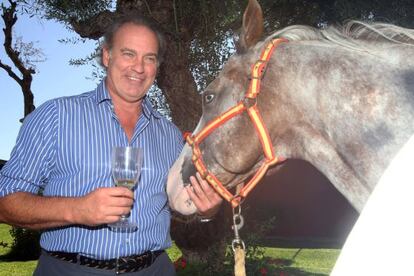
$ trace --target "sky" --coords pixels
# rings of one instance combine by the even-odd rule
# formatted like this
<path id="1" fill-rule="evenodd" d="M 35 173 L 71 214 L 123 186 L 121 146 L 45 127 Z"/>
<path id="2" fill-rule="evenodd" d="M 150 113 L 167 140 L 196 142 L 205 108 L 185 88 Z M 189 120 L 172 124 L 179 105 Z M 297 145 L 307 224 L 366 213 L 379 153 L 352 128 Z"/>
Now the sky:
<path id="1" fill-rule="evenodd" d="M 24 43 L 35 42 L 34 46 L 41 49 L 47 61 L 36 64 L 37 72 L 33 77 L 32 90 L 36 107 L 48 100 L 57 97 L 78 94 L 95 89 L 98 80 L 91 79 L 92 70 L 92 66 L 88 65 L 82 66 L 73 66 L 69 65 L 69 60 L 84 57 L 93 52 L 95 45 L 95 41 L 89 41 L 85 43 L 79 42 L 77 45 L 58 42 L 59 39 L 71 38 L 78 37 L 75 33 L 68 31 L 63 24 L 52 21 L 41 20 L 18 14 L 18 19 L 13 29 L 14 37 L 21 36 Z M 4 160 L 8 160 L 18 134 L 21 124 L 19 121 L 23 116 L 23 97 L 20 87 L 12 78 L 7 75 L 6 71 L 0 68 L 0 159 Z M 12 63 L 6 55 L 3 45 L 4 39 L 4 34 L 1 30 L 0 35 L 0 60 L 11 67 Z M 4 29 L 4 22 L 0 17 L 0 28 Z"/>

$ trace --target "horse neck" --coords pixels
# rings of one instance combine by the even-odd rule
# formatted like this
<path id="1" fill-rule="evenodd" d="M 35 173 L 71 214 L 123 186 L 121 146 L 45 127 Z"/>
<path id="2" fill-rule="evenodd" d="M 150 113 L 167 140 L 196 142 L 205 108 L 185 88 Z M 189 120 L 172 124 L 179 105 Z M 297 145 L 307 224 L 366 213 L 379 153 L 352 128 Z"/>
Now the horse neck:
<path id="1" fill-rule="evenodd" d="M 316 42 L 304 46 L 299 43 L 285 44 L 279 47 L 269 66 L 263 85 L 268 91 L 263 93 L 266 102 L 273 103 L 275 112 L 269 123 L 277 150 L 288 157 L 303 159 L 311 163 L 322 172 L 351 203 L 356 209 L 361 210 L 371 191 L 378 181 L 389 162 L 414 132 L 414 103 L 411 91 L 414 66 L 409 65 L 401 66 L 368 53 L 352 51 Z"/>

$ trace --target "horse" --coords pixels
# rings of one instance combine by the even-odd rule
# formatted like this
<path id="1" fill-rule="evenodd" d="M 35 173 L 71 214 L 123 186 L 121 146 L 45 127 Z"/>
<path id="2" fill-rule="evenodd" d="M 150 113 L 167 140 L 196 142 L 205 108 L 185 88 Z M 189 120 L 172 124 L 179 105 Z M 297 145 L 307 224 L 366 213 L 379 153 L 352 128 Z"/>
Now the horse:
<path id="1" fill-rule="evenodd" d="M 199 171 L 220 194 L 236 207 L 253 187 L 248 188 L 244 194 L 238 193 L 234 195 L 227 192 L 254 177 L 256 183 L 269 167 L 278 169 L 286 159 L 301 159 L 309 162 L 327 177 L 335 187 L 357 211 L 361 212 L 387 168 L 414 133 L 414 58 L 414 31 L 389 24 L 351 21 L 341 26 L 331 26 L 319 29 L 308 26 L 292 26 L 276 31 L 262 41 L 263 18 L 260 6 L 256 0 L 250 0 L 243 16 L 242 30 L 239 36 L 236 53 L 228 60 L 215 80 L 210 83 L 202 94 L 202 115 L 196 128 L 187 138 L 187 143 L 169 173 L 167 191 L 171 208 L 184 215 L 194 214 L 196 210 L 184 189 L 189 183 L 188 177 Z M 259 89 L 252 92 L 253 86 Z"/>

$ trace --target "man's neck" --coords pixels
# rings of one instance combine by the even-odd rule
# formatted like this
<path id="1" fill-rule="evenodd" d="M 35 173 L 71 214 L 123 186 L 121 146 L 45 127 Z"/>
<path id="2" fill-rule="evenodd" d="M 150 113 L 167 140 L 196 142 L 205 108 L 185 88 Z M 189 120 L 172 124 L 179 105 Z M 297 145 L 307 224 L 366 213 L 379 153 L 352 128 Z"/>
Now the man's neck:
<path id="1" fill-rule="evenodd" d="M 114 107 L 114 111 L 117 116 L 119 121 L 127 136 L 129 141 L 131 141 L 132 137 L 133 136 L 136 124 L 142 112 L 142 108 L 143 100 L 142 100 L 138 102 L 140 103 L 119 103 L 113 102 Z"/>

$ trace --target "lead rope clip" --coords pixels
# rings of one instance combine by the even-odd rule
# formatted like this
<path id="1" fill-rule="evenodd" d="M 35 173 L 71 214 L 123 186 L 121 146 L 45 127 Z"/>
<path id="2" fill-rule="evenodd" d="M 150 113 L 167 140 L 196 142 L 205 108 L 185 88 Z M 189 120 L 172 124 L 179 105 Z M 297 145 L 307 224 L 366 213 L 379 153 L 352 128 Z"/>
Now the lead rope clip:
<path id="1" fill-rule="evenodd" d="M 233 209 L 233 224 L 232 228 L 234 231 L 234 237 L 235 237 L 232 242 L 232 248 L 234 253 L 235 251 L 236 246 L 240 246 L 243 250 L 245 249 L 245 245 L 243 240 L 241 240 L 239 234 L 239 230 L 243 227 L 244 223 L 244 219 L 242 215 L 241 214 L 241 209 L 240 204 L 238 207 L 234 208 Z M 237 209 L 238 210 L 236 214 L 235 209 Z"/>
<path id="2" fill-rule="evenodd" d="M 235 276 L 246 276 L 245 263 L 245 246 L 244 242 L 240 239 L 239 232 L 239 230 L 243 227 L 244 223 L 244 219 L 241 215 L 241 209 L 240 204 L 238 207 L 231 209 L 233 210 L 233 224 L 232 229 L 233 227 L 235 237 L 233 241 L 232 242 L 232 249 L 234 253 L 234 260 L 235 258 L 234 266 Z M 237 212 L 234 211 L 237 208 Z"/>

